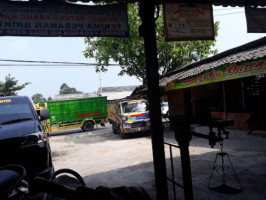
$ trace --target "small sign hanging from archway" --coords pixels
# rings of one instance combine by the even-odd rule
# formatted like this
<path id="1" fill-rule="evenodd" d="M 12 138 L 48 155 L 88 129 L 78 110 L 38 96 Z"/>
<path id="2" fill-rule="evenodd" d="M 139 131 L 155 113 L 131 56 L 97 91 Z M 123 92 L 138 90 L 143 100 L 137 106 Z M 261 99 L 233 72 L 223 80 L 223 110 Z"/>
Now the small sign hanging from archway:
<path id="1" fill-rule="evenodd" d="M 179 41 L 202 40 L 214 40 L 214 29 L 213 16 L 212 5 L 204 4 L 200 4 L 168 3 L 164 3 L 163 6 L 164 19 L 165 37 L 165 41 Z"/>
<path id="2" fill-rule="evenodd" d="M 50 1 L 46 2 L 42 1 L 43 2 L 0 2 L 0 36 L 29 36 L 52 37 L 59 37 L 57 36 L 66 37 L 129 37 L 128 25 L 127 8 L 127 4 L 115 4 L 100 6 L 89 6 L 66 3 L 55 1 L 56 2 Z"/>
<path id="3" fill-rule="evenodd" d="M 266 8 L 257 8 L 245 7 L 245 11 L 247 23 L 247 32 L 250 33 L 266 33 Z"/>

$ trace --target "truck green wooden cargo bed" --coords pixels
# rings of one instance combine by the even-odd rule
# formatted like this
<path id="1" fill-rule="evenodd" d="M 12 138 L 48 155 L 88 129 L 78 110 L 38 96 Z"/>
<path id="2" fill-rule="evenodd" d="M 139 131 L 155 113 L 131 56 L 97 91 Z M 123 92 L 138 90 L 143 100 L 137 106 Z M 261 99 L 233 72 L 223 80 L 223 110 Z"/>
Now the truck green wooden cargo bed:
<path id="1" fill-rule="evenodd" d="M 107 112 L 107 97 L 90 97 L 92 98 L 78 99 L 65 100 L 55 101 L 49 101 L 45 103 L 50 114 L 50 118 L 48 123 L 48 127 L 49 131 L 55 131 L 74 128 L 81 128 L 85 131 L 90 131 L 94 129 L 94 125 L 100 124 L 103 125 L 107 120 L 108 115 Z"/>

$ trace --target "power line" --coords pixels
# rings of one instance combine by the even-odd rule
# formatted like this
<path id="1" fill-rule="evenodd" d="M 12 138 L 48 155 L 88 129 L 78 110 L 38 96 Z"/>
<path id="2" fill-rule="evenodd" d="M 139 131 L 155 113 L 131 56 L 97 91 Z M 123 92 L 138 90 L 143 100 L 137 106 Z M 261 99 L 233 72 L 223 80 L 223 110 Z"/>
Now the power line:
<path id="1" fill-rule="evenodd" d="M 47 66 L 45 65 L 49 66 L 50 64 L 50 66 L 54 64 L 59 65 L 61 65 L 65 66 L 63 65 L 78 66 L 102 66 L 97 63 L 86 63 L 70 62 L 64 62 L 48 61 L 35 61 L 19 60 L 12 60 L 4 59 L 0 59 L 0 63 L 1 61 L 4 62 L 16 62 L 21 63 L 19 62 L 23 63 L 39 63 L 39 66 Z M 108 66 L 121 66 L 118 64 L 108 64 Z M 29 66 L 29 65 L 15 64 L 17 65 L 13 64 L 15 66 L 21 65 L 22 66 Z M 2 64 L 2 66 L 9 66 L 6 64 Z M 33 65 L 30 66 L 38 66 L 35 64 Z"/>
<path id="2" fill-rule="evenodd" d="M 244 13 L 244 11 L 239 12 L 229 13 L 224 14 L 214 15 L 215 16 L 219 16 L 230 15 L 235 14 Z"/>
<path id="3" fill-rule="evenodd" d="M 242 8 L 221 8 L 215 9 L 215 8 L 212 10 L 217 11 L 230 10 L 235 10 L 244 9 Z"/>
<path id="4" fill-rule="evenodd" d="M 221 9 L 213 9 L 213 11 L 228 11 L 231 10 L 229 11 L 234 10 L 244 9 L 242 8 L 225 8 Z"/>
<path id="5" fill-rule="evenodd" d="M 84 65 L 70 64 L 67 65 L 65 64 L 54 64 L 56 65 L 52 64 L 47 64 L 43 63 L 45 64 L 0 64 L 0 66 L 71 66 L 69 67 L 73 66 L 88 67 L 93 67 L 95 66 L 87 65 L 88 66 Z"/>
<path id="6" fill-rule="evenodd" d="M 83 66 L 67 65 L 69 66 L 61 65 L 14 65 L 0 64 L 0 68 L 6 67 L 16 69 L 20 69 L 24 68 L 23 69 L 27 68 L 42 69 L 47 69 L 49 68 L 54 69 L 56 68 L 61 69 L 59 68 L 64 69 L 62 68 L 67 69 L 78 69 L 95 68 L 95 66 Z"/>

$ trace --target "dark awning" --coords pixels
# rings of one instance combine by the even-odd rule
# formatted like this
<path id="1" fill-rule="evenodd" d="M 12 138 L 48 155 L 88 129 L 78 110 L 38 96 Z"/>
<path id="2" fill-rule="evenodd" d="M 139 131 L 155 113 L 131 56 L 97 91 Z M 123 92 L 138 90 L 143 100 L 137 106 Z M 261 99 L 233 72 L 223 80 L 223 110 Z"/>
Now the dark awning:
<path id="1" fill-rule="evenodd" d="M 241 7 L 246 6 L 266 6 L 266 1 L 264 0 L 169 0 L 165 1 L 161 0 L 157 0 L 158 4 L 162 4 L 162 2 L 167 2 L 186 3 L 195 3 L 210 4 L 210 3 L 216 6 L 226 6 L 224 7 L 230 6 L 234 7 L 237 6 Z M 86 3 L 101 2 L 112 3 L 115 1 L 111 0 L 57 0 L 58 1 L 69 2 L 74 3 L 81 2 Z M 142 0 L 116 0 L 116 2 L 121 3 L 131 3 L 138 2 L 142 1 Z M 36 0 L 28 0 L 31 2 L 39 2 Z M 50 0 L 45 0 L 48 1 L 52 1 Z M 148 0 L 144 0 L 143 1 L 147 1 Z M 52 0 L 55 1 L 57 1 L 56 0 Z M 19 1 L 21 0 L 17 0 Z"/>

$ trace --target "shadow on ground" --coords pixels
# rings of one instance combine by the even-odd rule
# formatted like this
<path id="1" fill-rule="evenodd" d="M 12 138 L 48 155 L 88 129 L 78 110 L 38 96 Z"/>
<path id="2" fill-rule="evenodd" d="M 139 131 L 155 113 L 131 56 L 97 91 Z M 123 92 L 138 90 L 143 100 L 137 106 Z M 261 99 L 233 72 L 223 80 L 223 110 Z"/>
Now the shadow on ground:
<path id="1" fill-rule="evenodd" d="M 216 155 L 220 150 L 219 143 L 213 149 L 209 147 L 207 140 L 193 137 L 190 148 L 191 158 L 191 163 L 194 199 L 197 200 L 244 200 L 248 199 L 253 200 L 266 200 L 266 172 L 265 168 L 266 164 L 266 139 L 258 136 L 249 135 L 244 132 L 230 131 L 230 138 L 224 142 L 224 149 L 230 156 L 234 168 L 240 181 L 243 191 L 235 195 L 230 194 L 220 193 L 208 189 L 208 183 L 210 179 L 210 175 L 214 165 L 214 160 Z M 151 162 L 141 164 L 127 167 L 87 176 L 84 177 L 86 183 L 88 187 L 95 188 L 100 185 L 108 187 L 131 186 L 136 186 L 143 187 L 153 199 L 156 199 L 155 194 L 155 189 L 153 165 L 154 164 Z M 239 188 L 238 182 L 237 182 L 229 162 L 225 162 L 225 172 L 226 184 L 235 188 Z M 182 185 L 182 175 L 180 159 L 178 152 L 174 158 L 174 166 L 175 180 Z M 217 186 L 222 184 L 222 172 L 218 167 L 215 175 L 211 180 L 211 186 Z M 183 193 L 183 189 L 176 187 L 176 199 L 184 199 Z M 169 198 L 170 200 L 174 199 L 173 186 L 170 182 L 168 182 Z M 166 131 L 166 140 L 171 141 L 174 143 L 176 142 L 170 138 L 173 138 L 173 133 Z M 171 177 L 170 159 L 166 159 L 168 177 Z M 198 148 L 210 148 L 210 152 L 201 154 Z"/>

